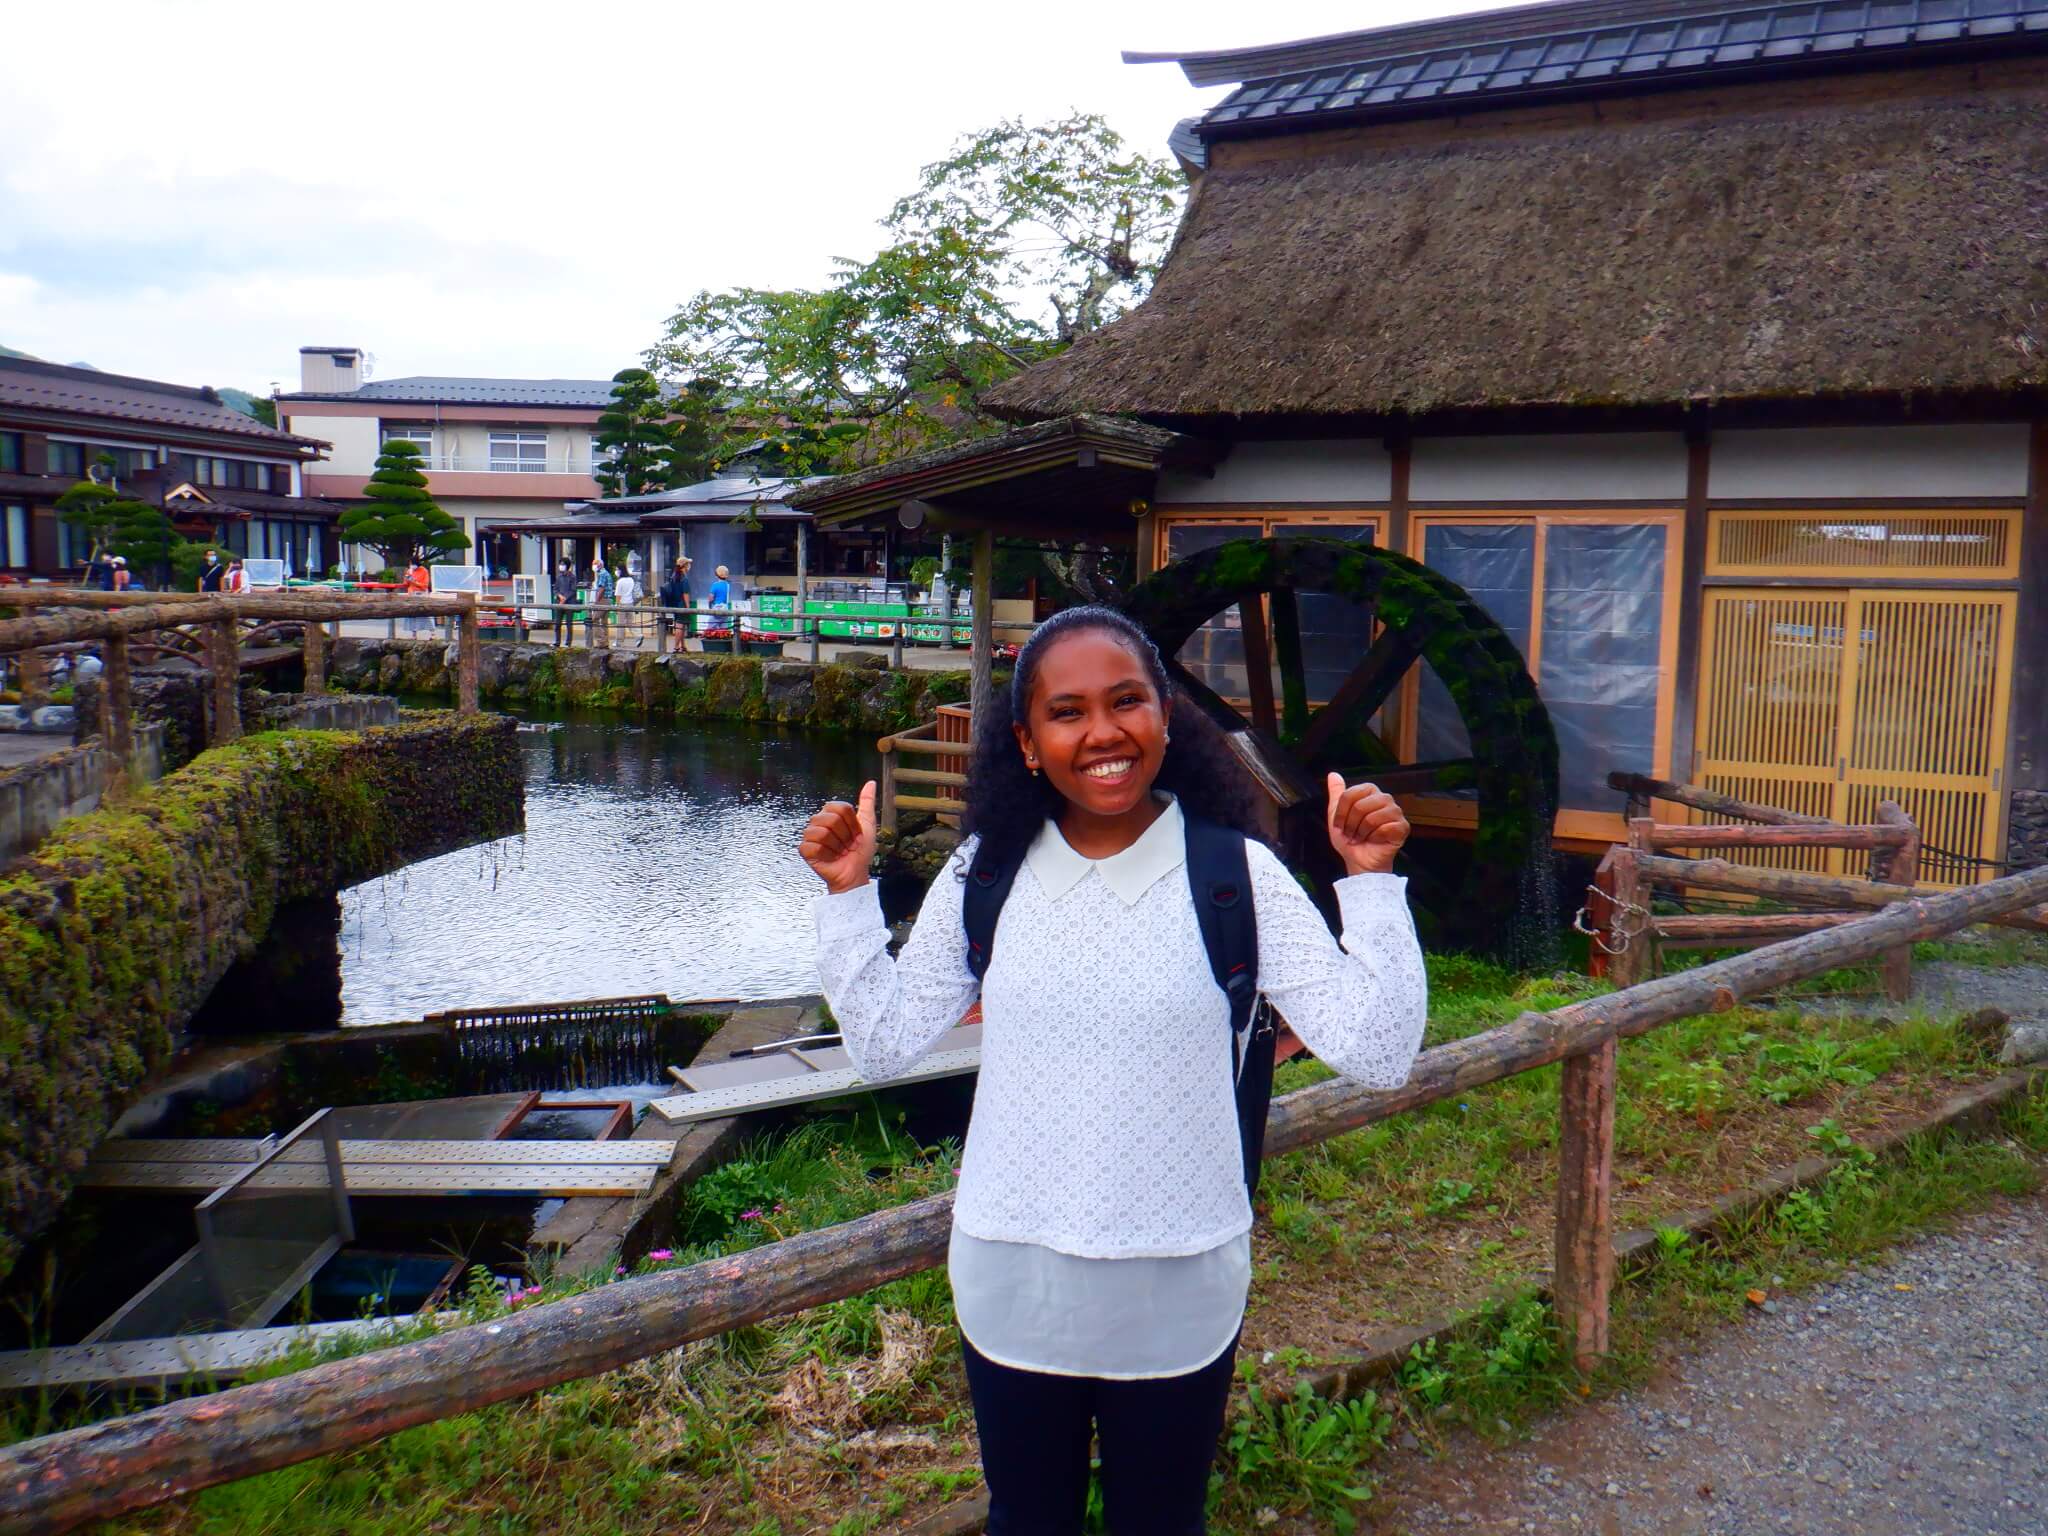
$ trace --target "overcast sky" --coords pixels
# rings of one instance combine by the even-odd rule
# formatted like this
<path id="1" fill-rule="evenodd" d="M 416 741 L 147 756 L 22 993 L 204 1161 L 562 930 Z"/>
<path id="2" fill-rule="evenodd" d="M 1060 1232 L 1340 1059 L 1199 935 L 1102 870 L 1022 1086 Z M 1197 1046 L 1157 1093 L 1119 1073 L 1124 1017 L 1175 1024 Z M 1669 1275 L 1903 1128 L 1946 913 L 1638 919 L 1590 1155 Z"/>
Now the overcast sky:
<path id="1" fill-rule="evenodd" d="M 1042 121 L 1075 108 L 1102 112 L 1130 142 L 1161 155 L 1171 124 L 1222 94 L 1191 88 L 1175 65 L 1124 66 L 1120 49 L 1193 49 L 1271 42 L 1488 7 L 1485 0 L 1269 0 L 1259 5 L 1183 0 L 1040 0 L 1028 6 L 841 0 L 837 3 L 528 4 L 523 0 L 303 0 L 277 5 L 80 0 L 10 8 L 0 55 L 0 343 L 49 359 L 192 384 L 296 388 L 300 345 L 362 345 L 379 377 L 434 373 L 602 378 L 637 360 L 679 302 L 703 287 L 818 285 L 835 255 L 866 256 L 878 246 L 877 218 L 958 135 L 1015 114 Z"/>

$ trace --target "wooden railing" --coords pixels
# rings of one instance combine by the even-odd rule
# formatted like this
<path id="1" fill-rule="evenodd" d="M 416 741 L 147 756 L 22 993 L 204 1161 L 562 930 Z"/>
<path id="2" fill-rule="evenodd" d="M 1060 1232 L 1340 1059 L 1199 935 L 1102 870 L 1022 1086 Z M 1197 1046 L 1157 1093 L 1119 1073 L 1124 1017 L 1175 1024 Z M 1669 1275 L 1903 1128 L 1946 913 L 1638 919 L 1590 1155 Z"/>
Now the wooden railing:
<path id="1" fill-rule="evenodd" d="M 0 1532 L 59 1532 L 211 1486 L 364 1444 L 399 1431 L 604 1372 L 681 1345 L 856 1294 L 944 1262 L 953 1212 L 948 1193 L 684 1268 L 632 1278 L 476 1325 L 14 1445 L 0 1452 Z M 1605 1354 L 1616 1256 L 1611 1212 L 1616 1042 L 1687 1016 L 1733 1009 L 1742 999 L 1987 920 L 2048 922 L 2048 866 L 1985 884 L 1923 898 L 1904 891 L 1886 911 L 1514 1022 L 1422 1053 L 1405 1086 L 1379 1091 L 1337 1079 L 1289 1093 L 1274 1102 L 1265 1145 L 1275 1156 L 1548 1064 L 1564 1063 L 1554 1297 L 1566 1344 L 1583 1367 Z"/>
<path id="2" fill-rule="evenodd" d="M 972 742 L 949 742 L 936 739 L 936 725 L 929 723 L 880 739 L 877 744 L 882 761 L 877 813 L 878 826 L 893 831 L 897 829 L 899 810 L 920 810 L 943 814 L 958 814 L 963 808 L 961 797 L 929 795 L 915 792 L 930 786 L 964 790 L 968 780 L 965 771 L 939 767 L 919 768 L 900 766 L 899 759 L 905 755 L 921 760 L 958 759 L 963 766 L 972 749 Z M 912 793 L 903 793 L 903 785 L 912 786 Z"/>
<path id="3" fill-rule="evenodd" d="M 113 593 L 70 588 L 0 587 L 0 611 L 13 610 L 18 616 L 0 622 L 0 655 L 17 656 L 31 684 L 42 675 L 41 652 L 97 648 L 102 660 L 99 730 L 109 747 L 110 767 L 124 765 L 133 753 L 131 645 L 137 637 L 174 631 L 197 635 L 212 681 L 208 745 L 218 745 L 240 737 L 239 677 L 244 622 L 300 623 L 307 692 L 324 692 L 328 653 L 327 622 L 390 617 L 437 617 L 455 621 L 458 648 L 457 709 L 472 714 L 479 708 L 479 630 L 475 595 L 342 593 L 306 590 L 233 594 Z"/>
<path id="4" fill-rule="evenodd" d="M 1725 861 L 1676 860 L 1660 856 L 1679 850 L 1822 848 L 1869 852 L 1869 879 L 1856 885 L 1911 889 L 1919 875 L 1920 833 L 1900 807 L 1886 800 L 1877 807 L 1877 824 L 1846 825 L 1741 800 L 1689 785 L 1619 773 L 1610 775 L 1610 786 L 1629 794 L 1628 843 L 1611 849 L 1600 864 L 1588 906 L 1594 940 L 1592 970 L 1626 986 L 1656 975 L 1666 949 L 1753 947 L 1855 920 L 1870 903 L 1849 900 L 1843 877 L 1793 875 L 1805 891 L 1795 904 L 1832 910 L 1659 914 L 1652 910 L 1653 887 L 1730 890 L 1717 882 Z M 1911 994 L 1911 950 L 1907 945 L 1883 957 L 1884 988 L 1893 1001 L 1905 1001 Z M 1737 820 L 1728 824 L 1660 823 L 1641 813 L 1655 800 Z"/>

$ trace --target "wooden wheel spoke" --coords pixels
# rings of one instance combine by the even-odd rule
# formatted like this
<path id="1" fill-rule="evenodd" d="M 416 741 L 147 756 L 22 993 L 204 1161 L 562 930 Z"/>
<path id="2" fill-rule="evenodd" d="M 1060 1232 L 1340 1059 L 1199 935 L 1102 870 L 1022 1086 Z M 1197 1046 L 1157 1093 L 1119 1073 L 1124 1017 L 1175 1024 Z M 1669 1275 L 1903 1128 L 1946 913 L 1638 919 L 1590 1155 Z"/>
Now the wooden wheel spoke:
<path id="1" fill-rule="evenodd" d="M 1245 729 L 1246 722 L 1234 707 L 1186 668 L 1176 657 L 1169 655 L 1164 658 L 1166 668 L 1176 690 L 1227 733 Z"/>
<path id="2" fill-rule="evenodd" d="M 1371 781 L 1387 792 L 1402 794 L 1422 792 L 1445 787 L 1442 781 L 1446 778 L 1469 780 L 1478 770 L 1477 758 L 1465 757 L 1365 769 Z M 1464 787 L 1456 784 L 1448 787 Z"/>
<path id="3" fill-rule="evenodd" d="M 1241 601 L 1238 606 L 1251 712 L 1251 722 L 1254 728 L 1270 736 L 1278 734 L 1269 645 L 1263 606 L 1258 595 L 1254 594 Z"/>
<path id="4" fill-rule="evenodd" d="M 1356 667 L 1314 717 L 1300 738 L 1300 751 L 1305 758 L 1314 759 L 1340 727 L 1351 717 L 1366 718 L 1382 706 L 1414 664 L 1421 651 L 1420 641 L 1401 630 L 1385 627 Z"/>
<path id="5" fill-rule="evenodd" d="M 1273 649 L 1280 669 L 1282 687 L 1281 734 L 1283 741 L 1294 742 L 1301 740 L 1308 727 L 1309 717 L 1305 668 L 1297 598 L 1293 587 L 1275 586 L 1270 593 Z"/>

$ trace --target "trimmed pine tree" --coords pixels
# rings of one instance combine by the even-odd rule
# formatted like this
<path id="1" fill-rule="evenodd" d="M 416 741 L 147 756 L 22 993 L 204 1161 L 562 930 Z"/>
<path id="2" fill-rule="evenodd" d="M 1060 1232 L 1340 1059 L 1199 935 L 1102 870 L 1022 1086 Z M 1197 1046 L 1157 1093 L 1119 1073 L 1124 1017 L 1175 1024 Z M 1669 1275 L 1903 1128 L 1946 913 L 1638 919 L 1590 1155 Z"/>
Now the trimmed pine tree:
<path id="1" fill-rule="evenodd" d="M 598 419 L 593 447 L 610 458 L 593 471 L 602 495 L 609 498 L 668 488 L 674 428 L 669 421 L 669 407 L 657 378 L 645 368 L 627 368 L 614 375 L 611 401 Z"/>
<path id="2" fill-rule="evenodd" d="M 395 438 L 385 444 L 363 493 L 368 501 L 347 510 L 337 522 L 339 540 L 376 550 L 388 566 L 403 568 L 412 561 L 466 549 L 471 542 L 458 521 L 434 503 L 420 465 L 421 454 L 417 443 Z"/>

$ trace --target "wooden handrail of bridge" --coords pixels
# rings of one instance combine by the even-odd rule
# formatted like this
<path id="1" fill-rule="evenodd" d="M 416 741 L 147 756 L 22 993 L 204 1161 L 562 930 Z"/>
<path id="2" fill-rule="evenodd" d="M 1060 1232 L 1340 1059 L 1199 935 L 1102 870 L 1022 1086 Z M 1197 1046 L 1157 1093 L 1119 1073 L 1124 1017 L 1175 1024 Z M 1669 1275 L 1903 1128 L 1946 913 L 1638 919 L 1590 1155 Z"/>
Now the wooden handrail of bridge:
<path id="1" fill-rule="evenodd" d="M 204 1488 L 368 1443 L 402 1430 L 604 1372 L 681 1345 L 857 1294 L 944 1262 L 951 1226 L 951 1192 L 676 1270 L 635 1277 L 475 1325 L 0 1449 L 0 1532 L 54 1532 L 113 1517 Z M 1567 1344 L 1582 1366 L 1604 1354 L 1615 1259 L 1611 1210 L 1615 1043 L 1680 1018 L 1734 1008 L 1739 1000 L 2048 901 L 2048 865 L 1981 885 L 1902 901 L 1881 913 L 1513 1022 L 1421 1053 L 1406 1084 L 1386 1091 L 1333 1079 L 1282 1096 L 1273 1103 L 1265 1147 L 1275 1156 L 1557 1061 L 1565 1064 L 1554 1294 Z"/>

